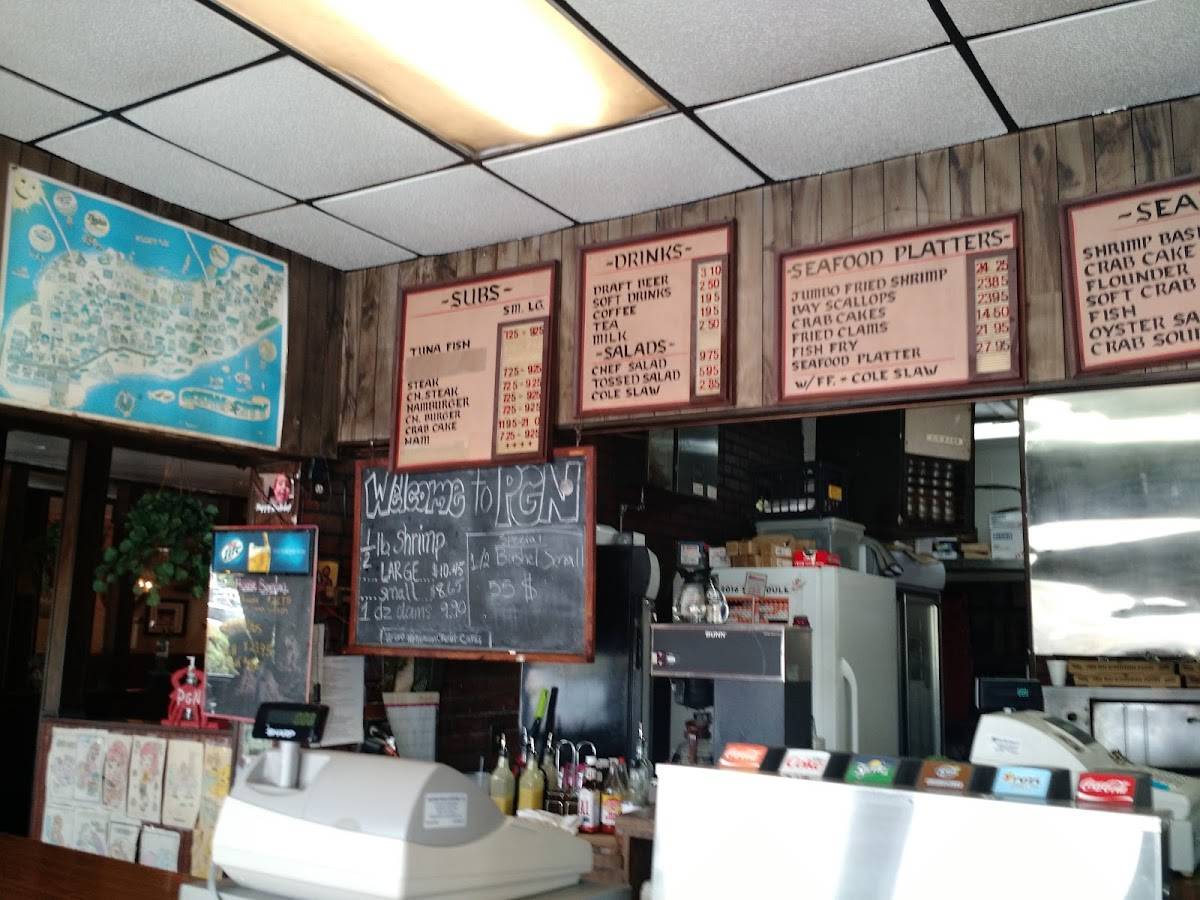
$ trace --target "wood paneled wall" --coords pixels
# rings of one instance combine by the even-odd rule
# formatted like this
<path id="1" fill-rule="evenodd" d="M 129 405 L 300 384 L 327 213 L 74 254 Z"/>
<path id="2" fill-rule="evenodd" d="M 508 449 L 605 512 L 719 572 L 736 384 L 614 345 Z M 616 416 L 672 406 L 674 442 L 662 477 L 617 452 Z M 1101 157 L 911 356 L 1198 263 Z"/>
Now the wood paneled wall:
<path id="1" fill-rule="evenodd" d="M 284 417 L 280 453 L 292 456 L 334 456 L 337 448 L 340 365 L 341 330 L 344 320 L 338 299 L 339 271 L 260 239 L 224 223 L 152 197 L 38 149 L 0 136 L 0 183 L 6 184 L 9 163 L 16 163 L 40 173 L 285 261 L 289 266 L 288 346 Z M 84 427 L 105 432 L 119 444 L 121 434 L 144 444 L 184 447 L 192 446 L 211 453 L 215 448 L 199 445 L 195 439 L 170 437 L 161 433 L 107 423 L 89 422 Z M 65 416 L 39 415 L 34 421 L 60 423 L 67 428 L 80 428 L 80 421 Z M 5 419 L 20 421 L 27 413 L 11 407 L 0 408 Z M 240 446 L 234 452 L 244 460 L 269 454 Z M 7 202 L 6 193 L 0 193 L 0 229 L 3 221 L 3 204 Z"/>
<path id="2" fill-rule="evenodd" d="M 555 425 L 576 426 L 575 376 L 578 291 L 577 250 L 589 244 L 729 219 L 737 219 L 737 400 L 735 409 L 695 414 L 589 420 L 589 427 L 636 421 L 675 421 L 707 417 L 763 416 L 778 413 L 777 313 L 775 252 L 863 235 L 1004 212 L 1021 211 L 1024 260 L 1025 343 L 1030 390 L 1062 388 L 1066 379 L 1058 205 L 1060 201 L 1200 172 L 1200 96 L 1062 123 L 746 191 L 628 217 L 587 224 L 531 238 L 349 274 L 343 280 L 345 325 L 342 337 L 342 403 L 338 434 L 341 442 L 386 442 L 390 426 L 396 316 L 400 288 L 542 261 L 561 260 L 561 285 L 558 324 Z M 786 409 L 825 409 L 830 406 L 794 406 Z"/>

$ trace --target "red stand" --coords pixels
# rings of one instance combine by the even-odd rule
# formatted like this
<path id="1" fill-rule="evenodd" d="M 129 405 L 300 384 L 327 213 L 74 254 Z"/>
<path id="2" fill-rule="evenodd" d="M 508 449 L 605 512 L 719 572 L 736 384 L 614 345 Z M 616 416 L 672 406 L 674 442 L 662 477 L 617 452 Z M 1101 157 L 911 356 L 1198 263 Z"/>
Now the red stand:
<path id="1" fill-rule="evenodd" d="M 169 703 L 167 718 L 160 721 L 162 725 L 210 730 L 217 730 L 221 727 L 218 721 L 210 718 L 204 711 L 205 673 L 199 669 L 193 670 L 198 684 L 191 685 L 184 683 L 189 669 L 185 666 L 171 675 L 172 691 Z M 185 718 L 185 712 L 188 708 L 193 711 L 190 719 Z"/>

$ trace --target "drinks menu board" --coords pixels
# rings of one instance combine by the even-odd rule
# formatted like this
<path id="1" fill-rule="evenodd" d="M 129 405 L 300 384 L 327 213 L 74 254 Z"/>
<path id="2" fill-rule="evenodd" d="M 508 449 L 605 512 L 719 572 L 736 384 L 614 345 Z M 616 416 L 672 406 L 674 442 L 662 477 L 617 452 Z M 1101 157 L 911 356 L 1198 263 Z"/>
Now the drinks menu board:
<path id="1" fill-rule="evenodd" d="M 732 401 L 733 339 L 730 298 L 735 225 L 726 224 L 586 248 L 581 253 L 578 407 L 581 416 L 677 409 Z"/>
<path id="2" fill-rule="evenodd" d="M 978 381 L 1016 381 L 1020 376 L 1018 237 L 1017 216 L 1012 215 L 781 254 L 780 260 L 780 398 L 786 402 L 841 395 L 880 394 L 948 388 Z"/>
<path id="3" fill-rule="evenodd" d="M 1187 180 L 1064 205 L 1064 272 L 1068 350 L 1077 372 L 1141 367 L 1200 355 L 1200 179 Z"/>
<path id="4" fill-rule="evenodd" d="M 405 290 L 402 299 L 392 438 L 392 467 L 399 471 L 452 468 L 456 466 L 543 460 L 547 457 L 548 383 L 557 266 L 550 264 L 442 285 Z"/>

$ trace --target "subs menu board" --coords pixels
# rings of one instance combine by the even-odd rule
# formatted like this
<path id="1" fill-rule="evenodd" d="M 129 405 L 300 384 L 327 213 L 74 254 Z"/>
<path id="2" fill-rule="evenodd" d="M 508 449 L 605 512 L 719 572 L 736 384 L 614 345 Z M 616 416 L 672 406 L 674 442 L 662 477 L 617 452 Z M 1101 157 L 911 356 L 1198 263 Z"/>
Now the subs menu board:
<path id="1" fill-rule="evenodd" d="M 392 435 L 392 467 L 401 472 L 547 458 L 548 386 L 546 382 L 553 336 L 553 313 L 557 268 L 551 264 L 403 292 Z"/>
<path id="2" fill-rule="evenodd" d="M 673 409 L 731 402 L 734 367 L 730 295 L 733 284 L 734 224 L 726 224 L 586 248 L 581 251 L 578 407 L 581 416 Z"/>
<path id="3" fill-rule="evenodd" d="M 786 253 L 780 256 L 780 396 L 783 401 L 801 401 L 824 396 L 926 391 L 979 381 L 1016 380 L 1020 378 L 1018 219 L 1013 215 Z"/>
<path id="4" fill-rule="evenodd" d="M 1064 273 L 1069 355 L 1077 371 L 1084 372 L 1146 366 L 1200 355 L 1200 178 L 1066 204 L 1063 209 Z"/>
<path id="5" fill-rule="evenodd" d="M 315 597 L 314 565 L 317 530 L 314 526 L 215 528 L 207 608 L 206 650 L 204 655 L 206 711 L 212 715 L 253 722 L 260 704 L 267 702 L 307 702 L 309 693 L 309 676 Z"/>
<path id="6" fill-rule="evenodd" d="M 514 655 L 554 661 L 588 661 L 593 655 L 594 507 L 594 459 L 591 447 L 557 451 L 551 462 L 426 473 L 396 473 L 380 463 L 359 462 L 356 473 L 353 597 L 350 644 L 355 652 L 475 658 L 512 659 Z"/>

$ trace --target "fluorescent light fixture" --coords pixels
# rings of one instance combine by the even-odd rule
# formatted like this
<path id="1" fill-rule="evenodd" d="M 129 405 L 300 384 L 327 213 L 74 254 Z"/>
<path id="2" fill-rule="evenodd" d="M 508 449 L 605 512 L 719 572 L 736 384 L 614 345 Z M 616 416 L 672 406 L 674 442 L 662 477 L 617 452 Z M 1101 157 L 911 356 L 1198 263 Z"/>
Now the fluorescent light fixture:
<path id="1" fill-rule="evenodd" d="M 1043 552 L 1059 552 L 1113 546 L 1195 533 L 1200 532 L 1200 519 L 1183 517 L 1171 518 L 1150 518 L 1098 519 L 1049 522 L 1029 526 L 1029 543 L 1032 550 Z"/>
<path id="2" fill-rule="evenodd" d="M 1025 405 L 1027 442 L 1086 443 L 1109 445 L 1160 443 L 1186 443 L 1200 441 L 1200 413 L 1121 418 L 1113 419 L 1098 411 L 1075 411 L 1069 402 L 1051 398 L 1030 398 Z"/>
<path id="3" fill-rule="evenodd" d="M 1011 439 L 1019 437 L 1020 429 L 1019 422 L 1013 420 L 992 422 L 986 421 L 975 422 L 973 427 L 975 440 Z"/>
<path id="4" fill-rule="evenodd" d="M 324 67 L 347 78 L 445 140 L 478 153 L 565 137 L 633 120 L 665 109 L 665 102 L 547 0 L 427 0 L 421 3 L 387 0 L 220 0 L 222 5 Z"/>

